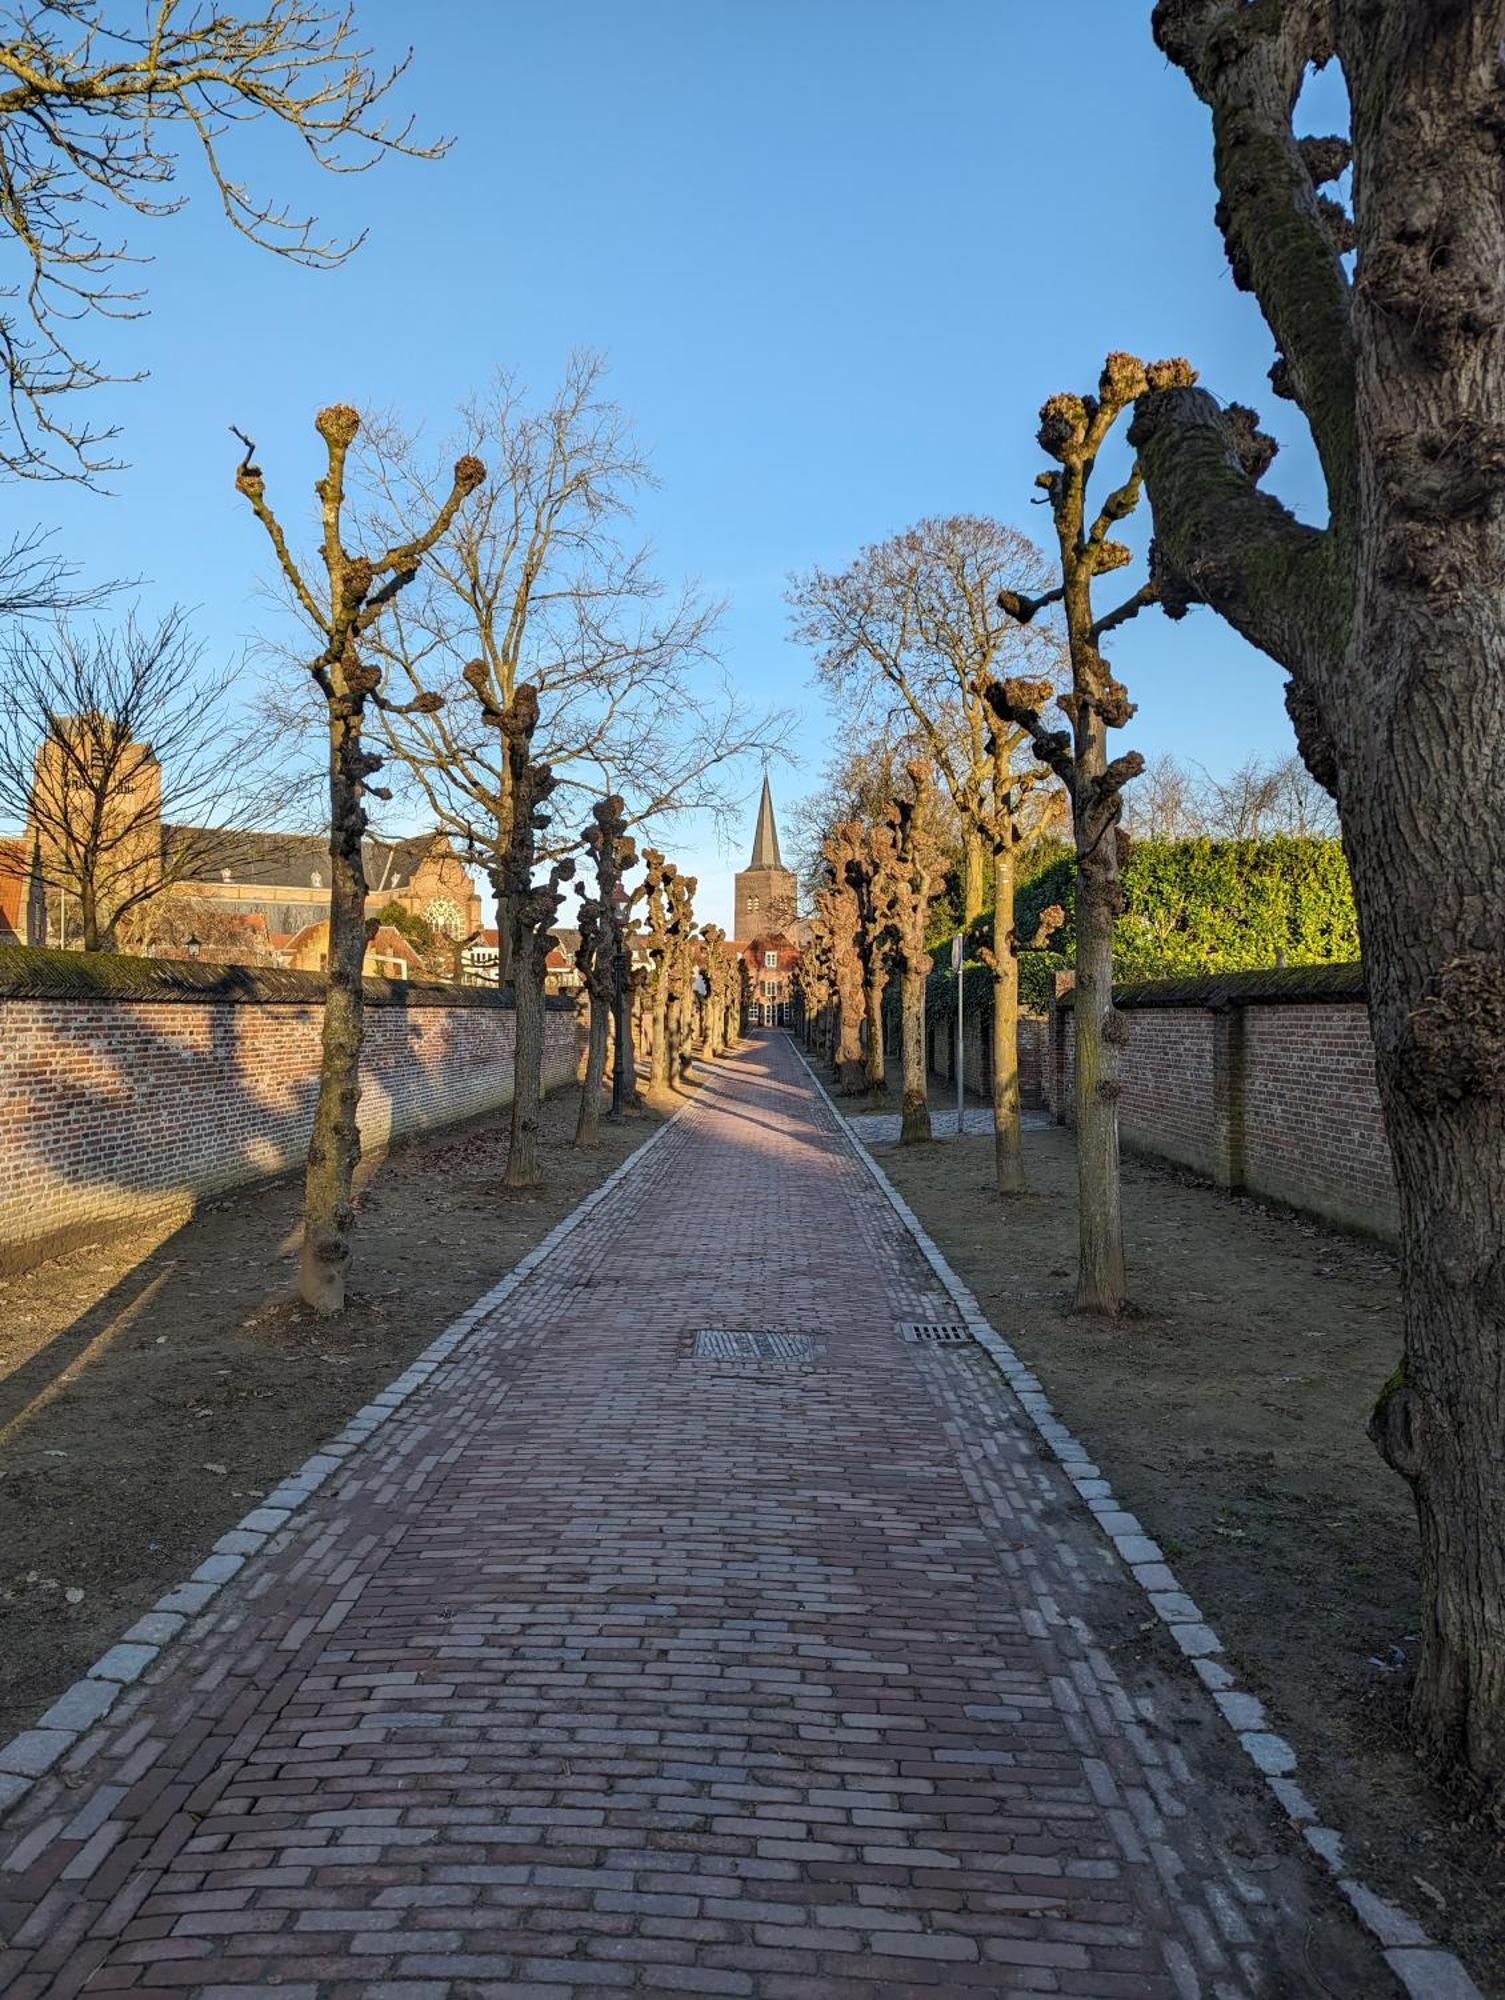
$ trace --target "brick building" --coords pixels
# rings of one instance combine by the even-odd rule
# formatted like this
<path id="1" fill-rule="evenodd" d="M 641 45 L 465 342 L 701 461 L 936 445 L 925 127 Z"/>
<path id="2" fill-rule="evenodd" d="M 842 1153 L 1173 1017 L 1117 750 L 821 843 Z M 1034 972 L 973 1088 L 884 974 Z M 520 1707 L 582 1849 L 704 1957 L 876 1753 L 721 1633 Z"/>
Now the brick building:
<path id="1" fill-rule="evenodd" d="M 0 942 L 75 943 L 72 882 L 78 867 L 70 830 L 100 806 L 106 822 L 105 853 L 94 878 L 105 908 L 136 907 L 124 944 L 164 956 L 180 955 L 192 934 L 205 956 L 230 962 L 280 963 L 318 970 L 320 925 L 327 926 L 331 867 L 327 835 L 177 825 L 162 818 L 163 774 L 150 745 L 112 740 L 94 717 L 59 717 L 38 751 L 31 795 L 33 821 L 19 838 L 0 840 Z M 395 904 L 458 943 L 481 930 L 482 906 L 474 877 L 442 832 L 395 840 L 368 839 L 362 844 L 371 917 Z M 402 954 L 389 942 L 378 969 L 390 974 Z M 108 768 L 103 779 L 94 768 L 102 755 Z M 156 892 L 138 902 L 142 888 Z"/>
<path id="2" fill-rule="evenodd" d="M 791 1021 L 794 1002 L 793 973 L 801 954 L 805 927 L 798 915 L 798 877 L 782 863 L 770 786 L 765 773 L 749 866 L 736 874 L 734 893 L 734 947 L 746 970 L 750 1022 L 754 1025 L 783 1025 Z"/>
<path id="3" fill-rule="evenodd" d="M 733 937 L 740 943 L 764 934 L 790 933 L 797 919 L 797 877 L 782 864 L 770 787 L 765 775 L 749 865 L 735 876 Z"/>

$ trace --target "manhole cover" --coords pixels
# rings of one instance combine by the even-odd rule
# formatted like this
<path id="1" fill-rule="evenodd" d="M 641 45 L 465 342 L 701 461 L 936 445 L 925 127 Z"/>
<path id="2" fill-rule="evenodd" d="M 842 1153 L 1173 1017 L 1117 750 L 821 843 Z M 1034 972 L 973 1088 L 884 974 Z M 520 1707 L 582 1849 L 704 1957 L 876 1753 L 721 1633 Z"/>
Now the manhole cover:
<path id="1" fill-rule="evenodd" d="M 699 1330 L 695 1335 L 693 1353 L 696 1359 L 745 1362 L 774 1362 L 788 1364 L 814 1363 L 816 1356 L 816 1343 L 812 1337 L 797 1333 L 769 1330 L 737 1330 L 713 1328 Z"/>
<path id="2" fill-rule="evenodd" d="M 958 1345 L 970 1343 L 973 1337 L 965 1323 L 940 1321 L 899 1322 L 899 1333 L 906 1342 L 917 1344 Z"/>

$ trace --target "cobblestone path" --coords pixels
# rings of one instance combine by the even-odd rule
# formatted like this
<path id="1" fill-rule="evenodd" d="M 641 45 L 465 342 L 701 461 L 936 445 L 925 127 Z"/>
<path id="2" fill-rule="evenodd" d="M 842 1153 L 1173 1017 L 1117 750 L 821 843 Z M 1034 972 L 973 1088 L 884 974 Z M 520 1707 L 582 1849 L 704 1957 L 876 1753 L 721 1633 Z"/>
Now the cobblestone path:
<path id="1" fill-rule="evenodd" d="M 0 1833 L 0 1991 L 20 2000 L 79 1991 L 417 2000 L 701 1994 L 815 2000 L 960 1992 L 1111 1996 L 1391 1994 L 1389 1974 L 1292 1845 L 1192 1675 L 1157 1662 L 1143 1604 L 980 1352 L 905 1345 L 895 1323 L 941 1312 L 931 1274 L 783 1039 L 766 1037 L 723 1066 L 644 1160 L 238 1577 L 61 1770 L 39 1783 Z M 694 1359 L 697 1328 L 793 1330 L 817 1341 L 810 1364 Z"/>

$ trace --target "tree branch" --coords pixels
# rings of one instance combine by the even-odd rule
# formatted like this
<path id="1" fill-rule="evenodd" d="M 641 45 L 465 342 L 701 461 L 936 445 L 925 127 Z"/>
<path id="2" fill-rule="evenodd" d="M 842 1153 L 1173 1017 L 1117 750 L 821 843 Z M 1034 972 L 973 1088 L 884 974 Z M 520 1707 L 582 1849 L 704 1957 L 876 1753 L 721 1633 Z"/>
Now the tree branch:
<path id="1" fill-rule="evenodd" d="M 1350 284 L 1341 262 L 1345 231 L 1336 230 L 1316 189 L 1331 174 L 1330 150 L 1314 154 L 1292 131 L 1293 110 L 1309 67 L 1331 55 L 1330 0 L 1259 0 L 1158 0 L 1152 20 L 1156 43 L 1184 72 L 1212 113 L 1216 175 L 1221 198 L 1216 212 L 1236 284 L 1254 293 L 1281 353 L 1274 373 L 1280 392 L 1292 395 L 1308 418 L 1323 466 L 1331 515 L 1341 523 L 1353 505 L 1355 387 Z"/>

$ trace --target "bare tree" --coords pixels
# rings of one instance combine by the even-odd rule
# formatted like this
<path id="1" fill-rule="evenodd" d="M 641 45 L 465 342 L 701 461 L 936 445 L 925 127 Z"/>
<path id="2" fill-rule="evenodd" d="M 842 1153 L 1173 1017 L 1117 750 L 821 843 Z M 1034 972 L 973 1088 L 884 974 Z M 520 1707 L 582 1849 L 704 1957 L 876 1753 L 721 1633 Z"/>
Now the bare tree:
<path id="1" fill-rule="evenodd" d="M 0 689 L 0 814 L 32 832 L 50 905 L 59 915 L 59 942 L 64 941 L 70 905 L 78 938 L 86 951 L 113 951 L 142 939 L 149 909 L 187 883 L 235 860 L 237 835 L 226 822 L 265 826 L 276 793 L 232 711 L 233 682 L 204 666 L 202 648 L 189 634 L 183 613 L 175 610 L 150 627 L 129 619 L 119 631 L 79 631 L 63 620 L 44 636 L 18 629 L 8 643 Z"/>
<path id="2" fill-rule="evenodd" d="M 315 488 L 321 507 L 323 587 L 315 589 L 265 498 L 264 481 L 249 440 L 234 483 L 269 537 L 283 577 L 315 639 L 305 667 L 323 702 L 328 748 L 331 865 L 329 972 L 324 1012 L 321 1072 L 305 1180 L 305 1223 L 299 1282 L 302 1299 L 322 1314 L 342 1311 L 350 1249 L 352 1179 L 360 1148 L 357 1120 L 362 1032 L 362 976 L 367 889 L 361 845 L 367 828 L 366 795 L 389 796 L 371 783 L 383 760 L 365 747 L 363 730 L 370 708 L 389 713 L 380 669 L 364 650 L 379 619 L 417 574 L 423 558 L 448 528 L 463 501 L 486 477 L 480 459 L 466 455 L 454 465 L 450 490 L 423 528 L 372 556 L 352 555 L 346 547 L 346 460 L 360 428 L 357 412 L 346 404 L 320 410 L 314 424 L 325 448 L 326 470 Z M 414 705 L 433 706 L 439 697 L 423 693 Z"/>
<path id="3" fill-rule="evenodd" d="M 860 859 L 864 845 L 864 830 L 859 822 L 842 822 L 830 832 L 824 845 L 829 877 L 814 897 L 820 936 L 829 966 L 831 995 L 834 1008 L 831 1058 L 841 1095 L 861 1095 L 865 1087 L 862 1041 L 864 1010 L 864 981 L 861 944 L 862 910 L 851 863 Z"/>
<path id="4" fill-rule="evenodd" d="M 483 450 L 496 471 L 483 494 L 458 520 L 382 637 L 393 670 L 413 693 L 455 694 L 464 660 L 480 659 L 492 701 L 504 708 L 523 678 L 537 689 L 540 717 L 535 755 L 554 772 L 560 804 L 547 854 L 561 841 L 564 818 L 610 792 L 622 796 L 628 824 L 641 830 L 688 812 L 730 813 L 737 802 L 730 774 L 749 750 L 778 748 L 789 722 L 781 712 L 751 713 L 728 683 L 714 653 L 721 606 L 703 600 L 692 587 L 669 590 L 655 573 L 650 550 L 630 536 L 634 500 L 653 479 L 623 410 L 604 398 L 604 362 L 585 351 L 572 356 L 558 392 L 537 408 L 509 376 L 461 410 L 460 429 L 468 449 Z M 487 840 L 505 842 L 510 803 L 494 740 L 464 700 L 390 719 L 386 739 L 429 813 L 462 841 L 493 821 Z M 431 512 L 444 483 L 421 446 L 389 422 L 373 435 L 363 470 L 370 516 L 382 534 Z"/>
<path id="5" fill-rule="evenodd" d="M 1122 827 L 1134 840 L 1174 841 L 1193 838 L 1208 832 L 1203 774 L 1167 752 L 1149 761 L 1131 789 L 1123 797 Z"/>
<path id="6" fill-rule="evenodd" d="M 1116 1315 L 1125 1301 L 1125 1283 L 1119 1176 L 1117 1050 L 1123 1035 L 1112 999 L 1113 933 L 1124 903 L 1120 884 L 1122 789 L 1144 766 L 1138 752 L 1108 760 L 1108 731 L 1125 726 L 1135 709 L 1101 652 L 1102 638 L 1157 600 L 1157 584 L 1149 580 L 1104 614 L 1093 608 L 1095 579 L 1130 564 L 1130 551 L 1110 533 L 1138 505 L 1142 477 L 1137 463 L 1090 517 L 1086 497 L 1097 460 L 1117 420 L 1149 382 L 1165 388 L 1193 379 L 1183 360 L 1145 364 L 1125 353 L 1108 355 L 1095 395 L 1056 394 L 1042 406 L 1038 441 L 1057 468 L 1038 475 L 1056 526 L 1061 582 L 1036 597 L 1005 590 L 999 600 L 1008 614 L 1027 626 L 1045 605 L 1061 604 L 1067 635 L 1072 691 L 1057 698 L 1048 680 L 1011 678 L 989 689 L 990 702 L 1005 725 L 1025 730 L 1040 761 L 1060 779 L 1070 801 L 1077 858 L 1075 1064 L 1080 1246 L 1077 1308 Z M 1042 713 L 1054 697 L 1071 730 L 1051 729 Z"/>
<path id="7" fill-rule="evenodd" d="M 901 1144 L 927 1141 L 932 1137 L 927 1088 L 925 990 L 933 962 L 926 945 L 933 903 L 942 886 L 943 858 L 932 827 L 933 778 L 929 767 L 922 759 L 908 765 L 909 795 L 897 800 L 885 825 L 889 836 L 888 868 L 893 883 L 892 904 L 896 962 L 899 970 L 902 1072 Z"/>
<path id="8" fill-rule="evenodd" d="M 1047 579 L 1042 553 L 1021 533 L 993 519 L 961 515 L 926 518 L 898 536 L 865 549 L 845 571 L 830 574 L 817 568 L 794 580 L 789 593 L 797 637 L 816 649 L 821 681 L 841 696 L 859 721 L 876 720 L 886 733 L 911 732 L 917 749 L 933 766 L 958 819 L 961 840 L 963 921 L 971 923 L 984 909 L 991 830 L 988 685 L 1007 675 L 1047 676 L 1056 670 L 1061 648 L 1053 631 L 1020 624 L 999 607 L 1000 592 L 1043 590 Z"/>
<path id="9" fill-rule="evenodd" d="M 635 843 L 627 832 L 623 801 L 619 795 L 609 795 L 593 807 L 591 820 L 581 839 L 594 864 L 595 894 L 581 899 L 576 960 L 589 1000 L 587 1058 L 574 1143 L 578 1149 L 593 1149 L 599 1142 L 602 1084 L 622 958 L 627 946 L 617 906 L 624 876 L 636 863 Z"/>
<path id="10" fill-rule="evenodd" d="M 513 806 L 507 846 L 496 874 L 498 907 L 508 911 L 511 933 L 511 968 L 515 1007 L 515 1026 L 510 1145 L 504 1184 L 511 1189 L 535 1186 L 542 1180 L 539 1139 L 545 1019 L 545 973 L 553 926 L 558 917 L 562 885 L 574 875 L 574 862 L 570 857 L 555 861 L 542 881 L 536 878 L 540 834 L 548 829 L 547 803 L 556 787 L 552 770 L 531 753 L 538 720 L 537 692 L 529 682 L 519 683 L 504 710 L 496 711 L 489 698 L 485 676 L 478 661 L 472 684 L 487 720 L 496 726 L 504 747 Z"/>
<path id="11" fill-rule="evenodd" d="M 1410 1717 L 1427 1765 L 1468 1785 L 1497 1821 L 1505 1820 L 1505 1373 L 1500 1366 L 1505 1190 L 1505 645 L 1499 582 L 1504 561 L 1505 209 L 1500 193 L 1502 1 L 1239 5 L 1236 0 L 1159 0 L 1155 38 L 1210 108 L 1221 226 L 1236 284 L 1253 292 L 1278 347 L 1272 385 L 1306 416 L 1326 482 L 1327 526 L 1307 527 L 1258 484 L 1275 450 L 1252 412 L 1186 388 L 1144 397 L 1131 434 L 1145 465 L 1170 609 L 1203 600 L 1288 671 L 1287 704 L 1306 766 L 1337 800 L 1359 910 L 1379 1084 L 1402 1210 L 1405 1358 L 1374 1413 L 1373 1437 L 1415 1495 L 1422 1551 L 1423 1640 Z M 1348 136 L 1297 137 L 1295 107 L 1310 68 L 1336 58 L 1353 112 Z M 1352 161 L 1353 211 L 1323 193 Z"/>
<path id="12" fill-rule="evenodd" d="M 1015 930 L 1015 888 L 1019 853 L 1062 820 L 1065 796 L 1035 760 L 1027 731 L 996 718 L 986 737 L 992 763 L 982 822 L 990 841 L 993 877 L 991 943 L 981 954 L 992 976 L 991 1083 L 994 1141 L 995 1186 L 1001 1197 L 1026 1191 L 1018 1049 L 1019 1021 L 1019 943 Z M 1064 916 L 1054 905 L 1038 926 L 1029 948 L 1041 949 Z"/>
<path id="13" fill-rule="evenodd" d="M 334 172 L 358 171 L 391 152 L 432 159 L 445 148 L 416 142 L 411 123 L 388 124 L 383 104 L 408 59 L 384 69 L 359 42 L 351 7 L 314 0 L 263 0 L 262 12 L 238 15 L 177 0 L 146 0 L 134 31 L 111 21 L 103 0 L 33 0 L 12 9 L 9 35 L 0 46 L 0 214 L 22 253 L 23 279 L 9 289 L 18 306 L 0 318 L 0 358 L 8 377 L 12 437 L 0 450 L 0 464 L 29 477 L 91 477 L 110 468 L 102 449 L 115 434 L 71 417 L 73 394 L 114 379 L 75 345 L 79 322 L 140 316 L 143 293 L 120 283 L 121 266 L 138 261 L 125 242 L 95 231 L 100 210 L 154 218 L 180 209 L 178 143 L 195 145 L 228 223 L 251 241 L 299 263 L 323 268 L 341 262 L 360 242 L 321 239 L 314 219 L 254 191 L 226 150 L 229 136 L 247 124 L 265 120 L 289 130 L 318 165 Z"/>
<path id="14" fill-rule="evenodd" d="M 823 850 L 826 839 L 841 822 L 878 823 L 897 795 L 906 757 L 915 754 L 919 746 L 912 732 L 894 736 L 879 734 L 864 737 L 842 749 L 827 762 L 817 786 L 795 801 L 790 815 L 796 861 L 806 891 L 810 897 L 827 881 L 829 865 Z M 960 847 L 955 856 L 960 865 Z"/>
<path id="15" fill-rule="evenodd" d="M 1332 799 L 1313 778 L 1297 755 L 1275 760 L 1251 756 L 1221 777 L 1166 753 L 1150 762 L 1125 798 L 1123 827 L 1135 839 L 1170 841 L 1197 838 L 1257 840 L 1279 835 L 1331 839 L 1339 829 Z"/>

